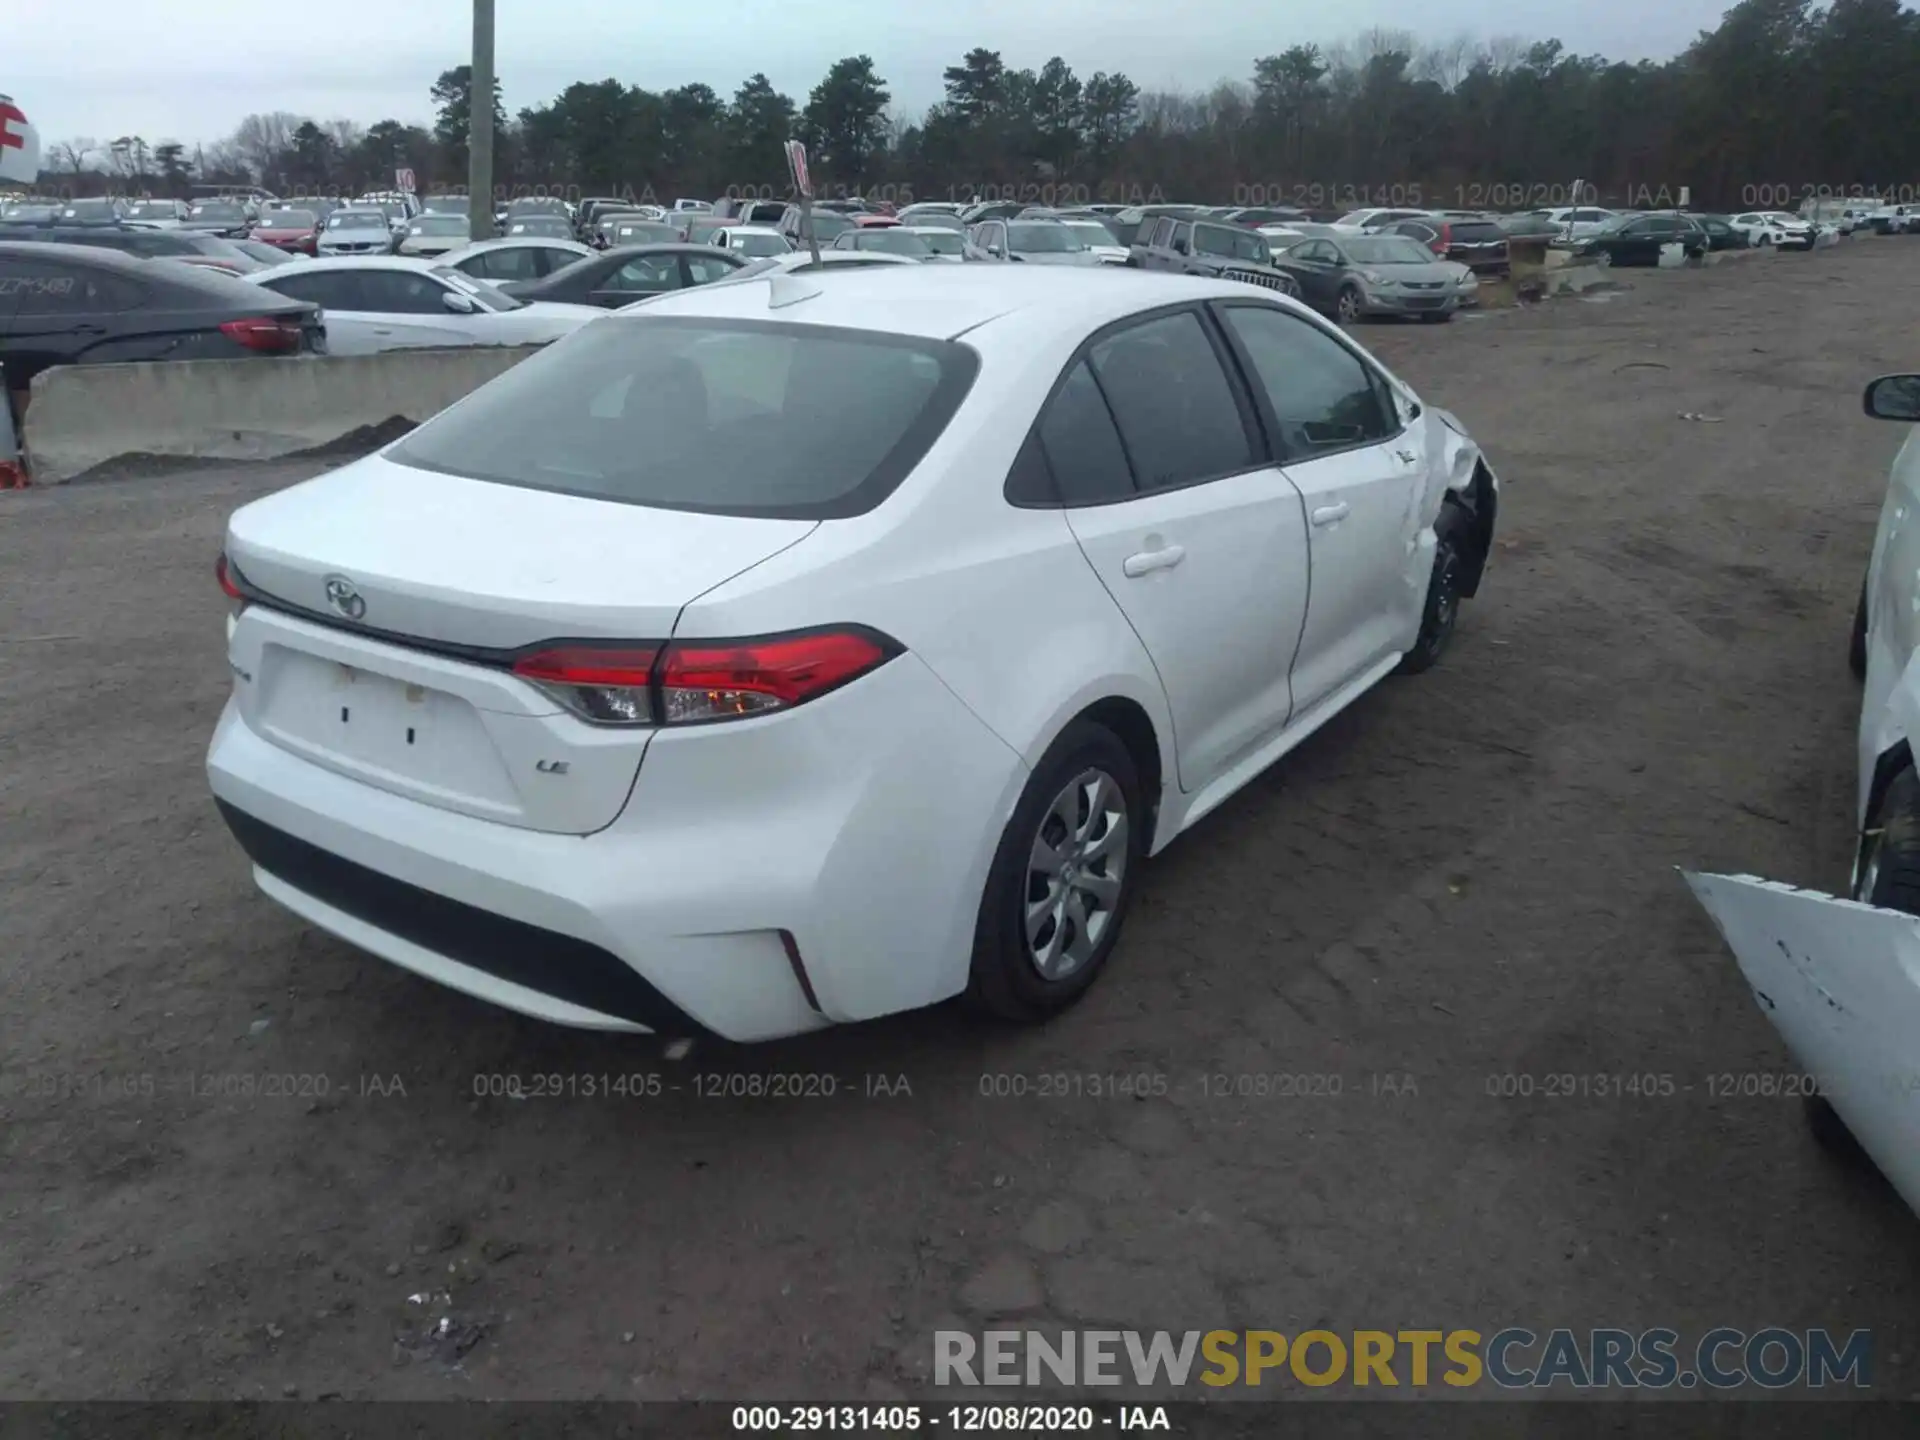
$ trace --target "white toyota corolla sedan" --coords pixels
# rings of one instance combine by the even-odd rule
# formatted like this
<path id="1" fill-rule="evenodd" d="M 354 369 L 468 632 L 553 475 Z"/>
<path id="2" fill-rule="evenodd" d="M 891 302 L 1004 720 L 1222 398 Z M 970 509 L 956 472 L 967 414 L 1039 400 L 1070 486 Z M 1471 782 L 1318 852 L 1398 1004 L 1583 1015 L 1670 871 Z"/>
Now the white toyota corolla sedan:
<path id="1" fill-rule="evenodd" d="M 806 272 L 681 291 L 587 324 L 377 454 L 239 509 L 220 558 L 234 690 L 210 745 L 210 785 L 264 892 L 314 924 L 426 977 L 530 1015 L 581 1026 L 753 1041 L 920 1007 L 964 992 L 990 1013 L 1036 1021 L 1076 1000 L 1109 962 L 1144 862 L 1383 677 L 1433 664 L 1480 579 L 1495 522 L 1495 476 L 1459 421 L 1420 398 L 1338 330 L 1275 293 L 1235 283 L 1128 271 L 920 265 Z"/>

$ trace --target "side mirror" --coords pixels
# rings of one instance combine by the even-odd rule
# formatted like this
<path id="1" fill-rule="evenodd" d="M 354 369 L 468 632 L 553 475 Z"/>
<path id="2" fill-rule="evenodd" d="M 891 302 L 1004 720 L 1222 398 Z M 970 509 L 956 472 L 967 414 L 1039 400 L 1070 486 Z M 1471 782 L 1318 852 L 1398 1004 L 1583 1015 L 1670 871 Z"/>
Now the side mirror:
<path id="1" fill-rule="evenodd" d="M 1863 410 L 1869 417 L 1910 422 L 1920 421 L 1920 374 L 1895 374 L 1878 377 L 1866 386 L 1863 396 Z"/>
<path id="2" fill-rule="evenodd" d="M 475 314 L 479 307 L 472 298 L 461 292 L 450 290 L 443 292 L 443 305 L 446 310 L 455 314 L 466 315 Z"/>
<path id="3" fill-rule="evenodd" d="M 1004 248 L 1000 245 L 996 243 L 991 243 L 985 248 L 988 254 L 997 258 L 1003 258 L 1005 254 Z"/>

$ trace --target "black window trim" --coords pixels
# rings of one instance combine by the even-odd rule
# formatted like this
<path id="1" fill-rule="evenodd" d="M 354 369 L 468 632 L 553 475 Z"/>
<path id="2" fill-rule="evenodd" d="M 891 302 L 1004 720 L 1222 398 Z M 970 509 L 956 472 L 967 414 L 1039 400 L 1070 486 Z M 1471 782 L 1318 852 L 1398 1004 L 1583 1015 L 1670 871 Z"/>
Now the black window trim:
<path id="1" fill-rule="evenodd" d="M 1340 331 L 1290 309 L 1259 300 L 1234 298 L 1210 301 L 1219 330 L 1231 350 L 1269 440 L 1269 450 L 1278 466 L 1299 465 L 1389 444 L 1404 435 L 1411 421 L 1402 420 L 1395 387 L 1372 358 Z M 1250 354 L 1224 314 L 1233 309 L 1262 310 L 1311 327 L 1346 350 L 1357 361 L 1384 410 L 1391 427 L 1385 434 L 1341 446 L 1318 448 L 1310 453 L 1294 455 L 1285 448 L 1281 426 Z M 1408 402 L 1415 419 L 1420 412 L 1418 406 Z"/>
<path id="2" fill-rule="evenodd" d="M 1204 301 L 1183 301 L 1139 311 L 1104 325 L 1084 338 L 1061 367 L 1031 423 L 1003 486 L 1003 497 L 1013 508 L 1039 510 L 1087 510 L 1145 500 L 1275 467 L 1279 463 L 1269 440 L 1267 424 L 1249 387 L 1248 378 L 1219 320 Z M 1127 330 L 1181 313 L 1194 313 L 1215 354 L 1239 414 L 1253 457 L 1249 464 L 1169 485 L 1143 488 L 1127 441 L 1090 357 L 1094 347 Z M 1131 493 L 1102 500 L 1066 501 L 1045 457 L 1039 427 L 1074 369 L 1085 362 L 1127 462 Z M 1044 497 L 1020 494 L 1023 473 L 1031 467 L 1037 454 L 1048 492 Z"/>

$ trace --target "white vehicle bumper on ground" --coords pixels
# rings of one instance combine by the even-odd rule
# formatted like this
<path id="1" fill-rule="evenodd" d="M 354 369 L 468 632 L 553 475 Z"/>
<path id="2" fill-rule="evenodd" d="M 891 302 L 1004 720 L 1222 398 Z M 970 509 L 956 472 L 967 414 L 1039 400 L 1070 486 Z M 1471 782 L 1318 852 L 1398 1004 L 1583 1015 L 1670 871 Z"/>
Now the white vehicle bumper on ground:
<path id="1" fill-rule="evenodd" d="M 1818 1089 L 1908 1204 L 1920 1212 L 1920 1058 L 1914 1039 L 1920 1032 L 1920 917 L 1836 898 L 1753 877 L 1682 873 L 1726 940 L 1764 1013 L 1779 1031 L 1802 1073 L 1802 1089 Z"/>
<path id="2" fill-rule="evenodd" d="M 788 715 L 656 731 L 619 817 L 589 836 L 542 832 L 464 815 L 378 788 L 292 753 L 253 730 L 230 699 L 207 757 L 211 787 L 266 894 L 313 923 L 368 951 L 460 991 L 549 1021 L 595 1028 L 761 1040 L 935 1003 L 964 988 L 990 853 L 1026 781 L 1027 767 L 911 652 Z"/>

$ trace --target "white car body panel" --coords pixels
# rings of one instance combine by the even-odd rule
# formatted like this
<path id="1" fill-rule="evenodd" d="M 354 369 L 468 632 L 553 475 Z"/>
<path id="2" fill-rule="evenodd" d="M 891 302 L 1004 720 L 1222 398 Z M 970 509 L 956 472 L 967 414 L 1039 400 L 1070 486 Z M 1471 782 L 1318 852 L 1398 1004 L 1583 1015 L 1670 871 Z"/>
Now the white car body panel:
<path id="1" fill-rule="evenodd" d="M 1920 1212 L 1920 1063 L 1913 1038 L 1920 1033 L 1920 918 L 1752 877 L 1682 872 L 1723 936 L 1764 1014 L 1777 1029 L 1810 1087 L 1814 1084 L 1909 1206 Z"/>
<path id="2" fill-rule="evenodd" d="M 471 242 L 468 237 L 460 235 L 433 235 L 407 233 L 400 241 L 396 253 L 413 258 L 434 258 L 468 246 Z"/>
<path id="3" fill-rule="evenodd" d="M 1865 824 L 1874 774 L 1880 758 L 1903 741 L 1920 756 L 1920 427 L 1911 427 L 1891 466 L 1865 582 L 1867 618 L 1867 662 L 1857 740 L 1856 823 Z"/>
<path id="4" fill-rule="evenodd" d="M 1598 206 L 1583 205 L 1551 208 L 1540 212 L 1557 227 L 1560 239 L 1581 242 L 1591 239 L 1607 230 L 1621 218 L 1621 213 Z M 1569 218 L 1577 213 L 1600 217 L 1575 220 Z"/>
<path id="5" fill-rule="evenodd" d="M 396 349 L 479 345 L 500 346 L 545 345 L 608 313 L 598 307 L 537 301 L 509 311 L 481 310 L 471 314 L 446 311 L 437 313 L 381 312 L 324 307 L 323 320 L 330 355 L 365 355 Z M 305 276 L 337 270 L 405 270 L 432 275 L 439 265 L 414 257 L 349 256 L 309 260 L 260 270 L 238 277 L 250 283 L 265 285 L 292 274 Z M 468 286 L 484 286 L 486 282 L 460 277 Z M 435 276 L 445 289 L 457 289 Z"/>
<path id="6" fill-rule="evenodd" d="M 474 243 L 439 256 L 435 263 L 467 273 L 467 267 L 482 256 L 506 250 L 524 249 L 538 251 L 550 251 L 570 257 L 567 261 L 557 262 L 555 269 L 576 259 L 587 258 L 599 253 L 581 242 L 544 237 L 507 237 Z M 486 276 L 470 276 L 476 279 L 487 280 Z"/>
<path id="7" fill-rule="evenodd" d="M 324 613 L 327 577 L 349 576 L 367 600 L 366 630 L 245 608 L 230 635 L 236 687 L 208 754 L 211 786 L 226 805 L 350 863 L 493 915 L 601 947 L 704 1027 L 735 1040 L 757 1040 L 933 1003 L 965 987 L 986 872 L 1032 769 L 1068 722 L 1095 702 L 1132 701 L 1154 727 L 1162 776 L 1155 852 L 1380 678 L 1414 640 L 1437 514 L 1448 488 L 1471 485 L 1480 452 L 1443 410 L 1410 416 L 1416 399 L 1381 366 L 1412 421 L 1395 440 L 1416 458 L 1377 482 L 1368 462 L 1306 481 L 1359 498 L 1324 542 L 1368 558 L 1332 592 L 1360 639 L 1311 629 L 1310 526 L 1296 481 L 1277 465 L 1104 508 L 1010 506 L 992 477 L 1007 475 L 1052 384 L 1085 338 L 1101 326 L 1169 303 L 1249 296 L 1242 284 L 1183 276 L 961 270 L 901 260 L 911 270 L 718 282 L 654 297 L 604 323 L 643 326 L 650 316 L 737 318 L 941 338 L 962 334 L 983 360 L 970 394 L 919 464 L 874 510 L 822 521 L 754 520 L 629 505 L 427 472 L 378 455 L 250 504 L 231 519 L 226 552 L 249 583 L 290 607 Z M 499 651 L 562 638 L 698 641 L 854 624 L 873 627 L 905 647 L 897 657 L 800 709 L 700 726 L 593 728 L 499 667 L 411 648 L 400 637 Z M 370 926 L 261 870 L 263 888 L 317 925 L 454 988 L 555 1021 L 631 1030 L 642 1024 L 475 968 Z M 1290 666 L 1304 629 L 1327 649 L 1317 704 L 1294 704 Z M 1193 551 L 1183 564 L 1128 577 L 1124 562 L 1160 535 Z M 411 704 L 453 752 L 428 756 L 408 737 Z M 379 736 L 349 735 L 359 701 L 338 699 L 365 685 Z M 1338 328 L 1263 290 L 1259 298 L 1337 337 Z M 926 791 L 937 771 L 942 820 L 927 824 Z M 577 773 L 536 772 L 534 758 L 580 761 Z M 781 936 L 791 936 L 814 993 L 810 1003 Z M 485 386 L 455 408 L 487 405 Z"/>

